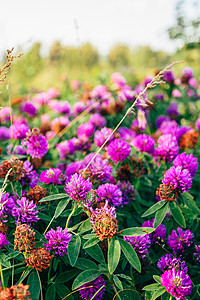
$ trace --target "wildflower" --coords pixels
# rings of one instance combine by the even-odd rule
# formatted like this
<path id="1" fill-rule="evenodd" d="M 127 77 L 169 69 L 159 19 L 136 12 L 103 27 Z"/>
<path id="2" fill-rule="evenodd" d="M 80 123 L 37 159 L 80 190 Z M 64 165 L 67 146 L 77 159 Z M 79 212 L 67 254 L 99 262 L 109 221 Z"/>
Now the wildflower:
<path id="1" fill-rule="evenodd" d="M 165 72 L 164 71 L 163 78 L 164 80 L 169 83 L 172 84 L 174 83 L 174 78 L 175 80 L 174 73 L 170 70 Z"/>
<path id="2" fill-rule="evenodd" d="M 66 193 L 70 196 L 72 200 L 77 201 L 80 205 L 80 203 L 87 204 L 87 198 L 86 200 L 87 193 L 91 191 L 92 189 L 92 184 L 89 179 L 84 179 L 81 173 L 80 175 L 76 173 L 71 177 L 71 178 L 69 182 L 66 184 L 65 189 Z"/>
<path id="3" fill-rule="evenodd" d="M 20 284 L 13 286 L 9 287 L 11 288 L 5 287 L 7 288 L 2 289 L 2 287 L 0 287 L 0 299 L 7 300 L 15 299 L 18 300 L 31 300 L 31 298 L 29 298 L 30 294 L 30 292 L 28 290 L 29 286 L 27 285 L 23 285 L 21 282 Z"/>
<path id="4" fill-rule="evenodd" d="M 92 136 L 95 129 L 92 123 L 88 122 L 85 123 L 80 125 L 77 130 L 77 135 L 80 140 L 84 140 L 87 139 Z"/>
<path id="5" fill-rule="evenodd" d="M 5 140 L 10 139 L 9 132 L 8 128 L 3 126 L 1 126 L 0 129 L 0 140 Z"/>
<path id="6" fill-rule="evenodd" d="M 13 208 L 12 213 L 13 217 L 14 216 L 16 223 L 21 222 L 25 223 L 29 225 L 33 222 L 37 222 L 39 218 L 38 218 L 37 214 L 38 212 L 36 209 L 36 203 L 35 205 L 33 201 L 30 201 L 24 197 L 21 197 L 23 198 L 17 200 L 18 207 L 16 204 Z"/>
<path id="7" fill-rule="evenodd" d="M 135 190 L 133 185 L 128 181 L 126 183 L 125 179 L 123 182 L 118 181 L 117 185 L 120 189 L 122 192 L 122 206 L 129 204 L 129 202 L 135 200 Z"/>
<path id="8" fill-rule="evenodd" d="M 181 149 L 194 148 L 196 145 L 198 141 L 198 139 L 199 133 L 194 129 L 192 129 L 186 132 L 186 133 L 182 135 L 179 141 L 179 145 Z"/>
<path id="9" fill-rule="evenodd" d="M 9 134 L 11 138 L 18 139 L 22 139 L 26 137 L 26 133 L 28 132 L 28 126 L 26 124 L 22 123 L 15 122 L 9 129 Z"/>
<path id="10" fill-rule="evenodd" d="M 175 118 L 179 115 L 177 102 L 173 101 L 170 103 L 170 105 L 166 111 L 166 112 L 171 118 Z"/>
<path id="11" fill-rule="evenodd" d="M 61 160 L 65 160 L 65 159 L 69 154 L 73 154 L 76 149 L 76 148 L 75 144 L 79 142 L 78 141 L 75 137 L 75 139 L 68 140 L 62 141 L 64 142 L 59 143 L 56 145 L 56 149 L 58 149 L 60 157 Z"/>
<path id="12" fill-rule="evenodd" d="M 126 241 L 131 245 L 132 245 L 135 250 L 139 256 L 140 255 L 143 259 L 145 256 L 145 255 L 149 253 L 149 249 L 151 245 L 151 240 L 150 235 L 146 234 L 148 235 L 141 236 L 125 237 L 122 238 Z"/>
<path id="13" fill-rule="evenodd" d="M 109 145 L 108 144 L 107 152 L 110 157 L 112 161 L 118 162 L 119 161 L 123 162 L 123 160 L 124 160 L 130 155 L 131 149 L 129 145 L 126 141 L 120 139 L 116 139 L 112 141 L 111 141 Z"/>
<path id="14" fill-rule="evenodd" d="M 192 293 L 192 282 L 189 277 L 189 275 L 179 270 L 173 269 L 164 272 L 161 277 L 161 285 L 163 285 L 168 293 L 176 298 L 176 300 L 186 299 L 186 296 Z"/>
<path id="15" fill-rule="evenodd" d="M 167 121 L 169 121 L 169 117 L 162 115 L 160 115 L 156 120 L 156 128 L 159 128 L 161 126 L 162 122 Z"/>
<path id="16" fill-rule="evenodd" d="M 27 264 L 29 266 L 36 269 L 37 270 L 41 272 L 43 268 L 44 269 L 47 269 L 50 265 L 51 258 L 55 256 L 54 255 L 50 255 L 49 250 L 48 252 L 45 248 L 41 248 L 37 247 L 38 248 L 33 249 L 30 253 L 28 257 L 27 257 L 25 261 Z"/>
<path id="17" fill-rule="evenodd" d="M 93 113 L 95 114 L 91 115 L 90 119 L 90 123 L 94 126 L 101 128 L 105 126 L 106 125 L 106 121 L 104 117 L 100 114 L 98 113 Z"/>
<path id="18" fill-rule="evenodd" d="M 126 141 L 130 141 L 134 139 L 136 135 L 136 133 L 132 130 L 126 127 L 120 127 L 118 130 L 119 135 L 120 133 L 120 138 L 123 139 L 128 140 Z"/>
<path id="19" fill-rule="evenodd" d="M 106 183 L 107 184 L 100 185 L 96 191 L 97 196 L 98 196 L 100 202 L 105 202 L 105 200 L 108 200 L 108 203 L 114 206 L 121 206 L 122 204 L 123 199 L 122 197 L 122 193 L 118 186 L 114 184 Z"/>
<path id="20" fill-rule="evenodd" d="M 200 131 L 200 118 L 198 118 L 195 124 L 197 129 Z"/>
<path id="21" fill-rule="evenodd" d="M 47 192 L 46 188 L 42 188 L 41 186 L 36 185 L 36 186 L 25 193 L 25 197 L 29 200 L 33 200 L 33 201 L 36 205 L 38 201 L 45 197 L 46 197 L 47 193 Z"/>
<path id="22" fill-rule="evenodd" d="M 115 207 L 110 207 L 108 206 L 108 202 L 106 199 L 105 205 L 100 207 L 101 208 L 96 208 L 94 211 L 91 207 L 92 215 L 90 221 L 92 224 L 93 231 L 94 231 L 101 241 L 108 238 L 112 238 L 117 233 L 118 227 L 116 218 Z"/>
<path id="23" fill-rule="evenodd" d="M 0 233 L 0 249 L 7 245 L 9 242 L 7 239 L 6 235 L 5 235 L 2 233 Z"/>
<path id="24" fill-rule="evenodd" d="M 12 234 L 15 236 L 14 243 L 15 244 L 14 248 L 15 250 L 18 248 L 20 252 L 25 251 L 26 253 L 32 251 L 33 248 L 35 244 L 35 232 L 32 230 L 31 229 L 29 225 L 25 224 L 21 224 L 21 222 L 19 222 L 16 228 L 16 231 Z"/>
<path id="25" fill-rule="evenodd" d="M 62 256 L 64 253 L 67 254 L 67 251 L 68 245 L 72 237 L 72 234 L 68 233 L 68 229 L 67 228 L 63 230 L 59 225 L 56 229 L 57 230 L 52 229 L 45 234 L 45 237 L 47 241 L 47 243 L 43 243 L 43 246 L 49 251 L 54 250 L 55 252 L 55 254 L 59 254 L 59 256 Z"/>
<path id="26" fill-rule="evenodd" d="M 105 282 L 102 276 L 100 275 L 98 278 L 93 281 L 87 283 L 83 285 L 79 288 L 79 293 L 81 298 L 86 300 L 91 299 L 100 288 L 104 285 L 104 286 L 97 294 L 93 299 L 95 300 L 99 300 L 103 299 L 103 295 L 105 291 L 106 287 L 105 286 Z"/>
<path id="27" fill-rule="evenodd" d="M 101 181 L 102 182 L 107 181 L 110 177 L 112 173 L 112 165 L 108 165 L 108 161 L 107 159 L 103 159 L 101 155 L 97 155 L 93 161 L 91 163 L 87 169 L 85 173 L 85 175 L 89 177 L 92 182 L 94 182 L 97 180 Z M 95 154 L 96 153 L 90 153 L 84 158 L 82 167 L 85 168 L 91 160 Z"/>
<path id="28" fill-rule="evenodd" d="M 45 137 L 43 137 L 40 133 L 39 129 L 34 128 L 32 131 L 27 134 L 26 141 L 25 143 L 27 148 L 27 154 L 30 154 L 32 158 L 37 158 L 35 157 L 41 158 L 47 153 L 48 149 L 48 143 Z"/>
<path id="29" fill-rule="evenodd" d="M 169 235 L 168 238 L 168 243 L 169 247 L 173 250 L 175 254 L 183 254 L 187 249 L 188 248 L 193 245 L 194 241 L 194 237 L 193 233 L 189 230 L 182 230 L 179 226 L 176 233 L 176 230 L 172 230 L 172 235 Z"/>
<path id="30" fill-rule="evenodd" d="M 182 271 L 186 273 L 188 272 L 188 267 L 186 265 L 185 261 L 181 261 L 181 259 L 180 258 L 172 257 L 172 255 L 170 254 L 165 254 L 167 255 L 163 255 L 159 260 L 157 264 L 158 268 L 163 272 L 167 270 L 171 270 L 174 269 Z"/>
<path id="31" fill-rule="evenodd" d="M 21 112 L 26 113 L 28 116 L 33 118 L 33 116 L 34 118 L 37 112 L 37 109 L 34 104 L 33 104 L 30 102 L 25 102 L 21 107 Z"/>
<path id="32" fill-rule="evenodd" d="M 25 161 L 23 164 L 23 167 L 24 169 L 22 173 L 21 182 L 23 187 L 27 185 L 28 186 L 31 188 L 33 188 L 37 185 L 39 181 L 38 174 L 34 169 L 33 171 L 33 166 L 29 161 Z"/>
<path id="33" fill-rule="evenodd" d="M 200 245 L 195 245 L 195 250 L 198 251 L 194 253 L 194 256 L 198 256 L 196 258 L 197 262 L 199 262 L 200 264 Z"/>
<path id="34" fill-rule="evenodd" d="M 101 147 L 107 139 L 112 132 L 112 129 L 105 127 L 100 130 L 97 130 L 94 135 L 94 143 L 97 145 L 95 146 Z M 114 139 L 114 138 L 113 134 L 109 139 L 107 143 L 110 143 L 108 142 Z"/>
<path id="35" fill-rule="evenodd" d="M 173 136 L 170 134 L 164 134 L 159 137 L 157 141 L 158 145 L 158 146 L 155 150 L 155 156 L 158 156 L 164 160 L 170 162 L 176 157 L 179 151 L 178 142 L 175 136 Z"/>
<path id="36" fill-rule="evenodd" d="M 40 181 L 45 183 L 46 184 L 61 184 L 60 180 L 59 179 L 59 178 L 61 174 L 61 170 L 57 168 L 57 169 L 52 168 L 42 172 L 40 175 Z"/>
<path id="37" fill-rule="evenodd" d="M 7 227 L 4 223 L 0 221 L 0 233 L 1 233 L 6 236 L 8 234 Z"/>
<path id="38" fill-rule="evenodd" d="M 156 229 L 155 231 L 150 234 L 151 239 L 152 243 L 154 243 L 163 242 L 166 238 L 166 228 L 164 224 L 160 224 Z M 152 227 L 153 229 L 154 225 L 155 218 L 153 218 L 152 221 L 145 221 L 142 226 L 143 227 Z"/>
<path id="39" fill-rule="evenodd" d="M 187 169 L 190 173 L 192 177 L 194 177 L 197 171 L 198 167 L 198 159 L 191 154 L 186 154 L 186 152 L 184 152 L 180 154 L 174 159 L 173 164 L 176 167 L 181 166 L 183 170 L 184 169 Z"/>
<path id="40" fill-rule="evenodd" d="M 162 181 L 163 185 L 164 184 L 172 185 L 175 190 L 176 188 L 178 192 L 183 193 L 189 191 L 192 185 L 192 179 L 191 175 L 187 169 L 183 169 L 183 171 L 181 166 L 176 167 L 176 169 L 173 165 L 170 169 L 168 169 L 164 176 L 164 178 Z"/>
<path id="41" fill-rule="evenodd" d="M 2 107 L 4 108 L 0 109 L 0 123 L 3 124 L 7 122 L 8 121 L 10 121 L 10 115 L 11 115 L 13 110 L 11 109 L 13 108 L 7 107 Z"/>
<path id="42" fill-rule="evenodd" d="M 52 120 L 50 128 L 53 132 L 57 134 L 61 131 L 69 124 L 69 120 L 67 116 L 62 116 L 57 118 L 56 118 L 53 120 Z"/>
<path id="43" fill-rule="evenodd" d="M 139 134 L 133 141 L 132 145 L 140 151 L 144 153 L 145 152 L 150 153 L 148 154 L 153 154 L 154 152 L 154 148 L 155 140 L 151 137 L 145 134 Z"/>
<path id="44" fill-rule="evenodd" d="M 8 179 L 11 181 L 19 181 L 22 175 L 22 172 L 25 171 L 23 165 L 23 161 L 21 161 L 14 156 L 12 156 L 10 161 L 5 160 L 0 166 L 0 177 L 1 177 L 5 178 L 9 170 L 12 168 L 12 170 L 9 174 Z"/>
<path id="45" fill-rule="evenodd" d="M 160 186 L 161 187 L 157 188 L 156 195 L 160 197 L 160 200 L 171 201 L 173 201 L 177 199 L 178 197 L 178 193 L 176 188 L 175 190 L 172 184 L 160 184 Z"/>

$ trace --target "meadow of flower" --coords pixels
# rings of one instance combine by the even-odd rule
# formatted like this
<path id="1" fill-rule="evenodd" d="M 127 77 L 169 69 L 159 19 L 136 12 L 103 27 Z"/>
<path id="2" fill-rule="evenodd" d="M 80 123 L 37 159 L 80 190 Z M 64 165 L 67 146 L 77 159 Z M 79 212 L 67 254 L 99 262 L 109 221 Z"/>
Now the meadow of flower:
<path id="1" fill-rule="evenodd" d="M 160 300 L 200 299 L 200 191 L 198 162 L 200 158 L 200 80 L 194 78 L 192 69 L 186 67 L 180 76 L 176 76 L 174 70 L 168 67 L 153 77 L 147 77 L 135 86 L 130 86 L 120 73 L 115 72 L 106 83 L 94 86 L 75 80 L 67 87 L 68 93 L 76 101 L 70 106 L 68 99 L 63 99 L 60 91 L 52 87 L 47 91 L 15 98 L 0 110 L 0 179 L 1 183 L 0 198 L 0 299 L 38 300 L 81 299 L 89 300 L 112 299 Z"/>

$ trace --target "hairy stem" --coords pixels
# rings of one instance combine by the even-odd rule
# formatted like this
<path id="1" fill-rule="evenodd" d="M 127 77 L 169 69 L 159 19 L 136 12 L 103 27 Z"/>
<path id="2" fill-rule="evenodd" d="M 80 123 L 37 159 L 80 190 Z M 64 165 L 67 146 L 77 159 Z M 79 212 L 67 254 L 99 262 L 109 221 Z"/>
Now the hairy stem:
<path id="1" fill-rule="evenodd" d="M 73 208 L 69 216 L 68 216 L 65 228 L 68 228 L 69 222 L 71 218 L 74 213 L 76 208 L 76 204 L 74 202 L 73 207 Z"/>

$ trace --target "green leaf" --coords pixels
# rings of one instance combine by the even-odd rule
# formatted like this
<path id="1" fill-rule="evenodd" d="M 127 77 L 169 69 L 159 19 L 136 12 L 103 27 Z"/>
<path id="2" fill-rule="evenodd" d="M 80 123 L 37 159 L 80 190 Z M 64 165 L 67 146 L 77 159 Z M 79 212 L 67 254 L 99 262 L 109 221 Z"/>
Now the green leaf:
<path id="1" fill-rule="evenodd" d="M 133 247 L 127 242 L 122 239 L 119 239 L 120 245 L 123 252 L 123 253 L 130 264 L 139 272 L 141 272 L 141 264 L 139 259 Z"/>
<path id="2" fill-rule="evenodd" d="M 80 236 L 76 235 L 73 235 L 68 245 L 68 254 L 69 260 L 71 265 L 74 266 L 76 263 L 80 250 L 81 244 L 81 240 Z"/>
<path id="3" fill-rule="evenodd" d="M 37 214 L 40 219 L 47 221 L 51 221 L 52 218 L 49 216 L 45 214 L 39 212 L 38 214 Z"/>
<path id="4" fill-rule="evenodd" d="M 193 199 L 193 196 L 191 195 L 187 192 L 186 193 L 182 193 L 181 196 L 183 199 L 186 205 L 191 209 L 192 209 L 193 212 L 197 214 L 200 214 L 200 210 L 199 207 L 198 207 Z"/>
<path id="5" fill-rule="evenodd" d="M 175 201 L 171 202 L 170 203 L 170 210 L 172 214 L 172 215 L 175 220 L 181 227 L 186 228 L 186 224 L 185 219 L 180 208 L 175 202 Z"/>
<path id="6" fill-rule="evenodd" d="M 49 286 L 46 292 L 45 296 L 45 300 L 55 300 L 56 293 L 55 284 L 53 284 Z"/>
<path id="7" fill-rule="evenodd" d="M 96 264 L 91 260 L 83 258 L 78 258 L 76 263 L 74 267 L 78 268 L 79 269 L 85 270 L 89 269 L 93 269 L 97 268 L 96 269 L 98 268 Z"/>
<path id="8" fill-rule="evenodd" d="M 79 274 L 74 281 L 72 286 L 72 290 L 78 289 L 78 288 L 84 284 L 94 280 L 102 273 L 100 272 L 98 272 L 97 269 L 89 269 L 91 270 L 86 270 Z"/>
<path id="9" fill-rule="evenodd" d="M 92 229 L 91 223 L 89 218 L 85 220 L 80 226 L 78 230 L 78 232 L 83 233 L 91 229 Z"/>
<path id="10" fill-rule="evenodd" d="M 156 212 L 154 223 L 154 228 L 156 228 L 161 224 L 165 217 L 167 213 L 169 205 L 169 203 L 166 203 L 166 205 Z"/>
<path id="11" fill-rule="evenodd" d="M 121 249 L 119 241 L 117 238 L 113 238 L 109 241 L 110 243 L 108 245 L 108 269 L 110 274 L 114 274 L 113 273 L 117 267 L 117 266 L 119 262 L 121 253 Z"/>
<path id="12" fill-rule="evenodd" d="M 155 204 L 148 209 L 142 216 L 143 217 L 145 217 L 152 214 L 161 208 L 167 203 L 165 202 L 167 201 L 164 200 L 160 201 Z"/>
<path id="13" fill-rule="evenodd" d="M 143 290 L 149 291 L 153 291 L 158 289 L 159 287 L 160 289 L 160 284 L 156 283 L 152 284 L 151 284 L 144 287 Z"/>
<path id="14" fill-rule="evenodd" d="M 74 299 L 72 295 L 71 295 L 68 294 L 72 293 L 70 291 L 64 284 L 57 283 L 55 284 L 56 290 L 56 291 L 58 294 L 61 300 L 62 299 L 65 297 L 70 300 Z M 70 295 L 69 296 L 68 296 L 66 295 Z"/>
<path id="15" fill-rule="evenodd" d="M 18 281 L 16 285 L 23 282 L 24 280 L 32 270 L 31 266 L 30 268 L 29 266 L 23 273 L 23 274 Z"/>
<path id="16" fill-rule="evenodd" d="M 38 300 L 40 295 L 40 282 L 38 276 L 38 275 L 35 269 L 33 269 L 28 278 L 27 283 L 29 286 L 29 288 L 28 289 L 31 295 L 31 299 L 34 300 Z"/>
<path id="17" fill-rule="evenodd" d="M 55 219 L 61 214 L 66 207 L 69 202 L 69 199 L 63 199 L 65 200 L 61 200 L 58 204 L 55 211 Z"/>
<path id="18" fill-rule="evenodd" d="M 94 237 L 86 241 L 83 246 L 83 249 L 85 249 L 93 246 L 99 242 L 99 238 L 97 236 L 95 237 Z"/>
<path id="19" fill-rule="evenodd" d="M 153 232 L 154 230 L 155 232 L 155 228 L 147 227 L 131 227 L 133 228 L 129 228 L 122 230 L 122 232 L 117 236 L 137 236 L 149 234 Z"/>
<path id="20" fill-rule="evenodd" d="M 66 271 L 62 273 L 59 275 L 58 276 L 55 281 L 55 282 L 60 283 L 65 283 L 72 279 L 74 277 L 79 274 L 80 271 L 79 270 L 75 270 L 71 269 L 73 270 Z"/>
<path id="21" fill-rule="evenodd" d="M 94 259 L 100 263 L 105 264 L 105 259 L 102 251 L 98 244 L 97 244 L 93 246 L 84 250 Z"/>
<path id="22" fill-rule="evenodd" d="M 14 190 L 16 191 L 18 196 L 21 198 L 22 194 L 22 187 L 20 182 L 15 182 L 14 186 Z"/>
<path id="23" fill-rule="evenodd" d="M 96 237 L 98 236 L 94 233 L 90 233 L 92 234 L 87 234 L 81 237 L 84 239 L 88 239 L 87 240 L 91 239 L 95 237 Z"/>
<path id="24" fill-rule="evenodd" d="M 120 289 L 118 290 L 123 290 L 123 286 L 121 281 L 116 274 L 115 276 L 114 274 L 113 278 L 114 284 Z"/>
<path id="25" fill-rule="evenodd" d="M 154 292 L 151 298 L 151 300 L 155 300 L 156 299 L 160 296 L 166 292 L 165 287 L 162 287 L 160 288 Z"/>
<path id="26" fill-rule="evenodd" d="M 161 277 L 157 275 L 153 275 L 154 280 L 158 283 L 161 283 Z"/>
<path id="27" fill-rule="evenodd" d="M 57 200 L 65 198 L 69 198 L 67 194 L 65 193 L 59 193 L 61 194 L 56 194 L 45 197 L 38 201 L 41 202 L 46 202 L 50 201 Z"/>

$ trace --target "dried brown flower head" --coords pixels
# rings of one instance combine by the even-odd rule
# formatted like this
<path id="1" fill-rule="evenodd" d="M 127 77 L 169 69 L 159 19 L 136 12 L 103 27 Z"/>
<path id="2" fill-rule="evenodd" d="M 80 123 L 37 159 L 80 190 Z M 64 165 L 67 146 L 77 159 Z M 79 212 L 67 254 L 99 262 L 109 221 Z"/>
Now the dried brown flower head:
<path id="1" fill-rule="evenodd" d="M 21 283 L 15 286 L 13 286 L 10 288 L 11 294 L 15 297 L 11 299 L 22 300 L 31 300 L 31 298 L 29 298 L 30 294 L 29 290 L 28 292 L 29 285 L 24 285 Z"/>
<path id="2" fill-rule="evenodd" d="M 194 148 L 196 145 L 198 141 L 198 139 L 199 133 L 194 129 L 192 129 L 190 130 L 181 136 L 180 140 L 179 141 L 179 145 L 181 149 Z"/>
<path id="3" fill-rule="evenodd" d="M 58 121 L 51 124 L 51 130 L 57 134 L 65 128 L 65 127 L 67 127 L 60 122 Z"/>
<path id="4" fill-rule="evenodd" d="M 117 221 L 113 216 L 112 214 L 106 213 L 105 211 L 101 211 L 103 212 L 99 214 L 95 220 L 95 224 L 93 225 L 93 229 L 98 237 L 102 241 L 105 239 L 114 237 L 116 235 L 118 228 Z"/>
<path id="5" fill-rule="evenodd" d="M 8 234 L 7 227 L 3 222 L 0 222 L 0 233 L 5 234 L 3 235 L 7 235 Z"/>
<path id="6" fill-rule="evenodd" d="M 32 250 L 30 254 L 26 259 L 25 261 L 27 264 L 27 265 L 32 267 L 39 271 L 42 271 L 42 269 L 47 269 L 50 265 L 50 261 L 53 256 L 54 258 L 54 255 L 50 255 L 50 253 L 44 248 L 36 248 Z"/>
<path id="7" fill-rule="evenodd" d="M 14 156 L 13 155 L 10 161 L 5 160 L 1 165 L 0 168 L 0 177 L 6 178 L 5 177 L 9 170 L 12 169 L 12 170 L 9 174 L 8 179 L 11 181 L 19 181 L 21 177 L 22 173 L 27 171 L 23 168 L 23 161 L 21 161 Z"/>
<path id="8" fill-rule="evenodd" d="M 164 184 L 160 184 L 160 187 L 157 189 L 156 194 L 156 195 L 160 197 L 161 200 L 170 201 L 175 201 L 177 199 L 178 195 L 177 191 L 172 185 Z"/>
<path id="9" fill-rule="evenodd" d="M 43 198 L 47 195 L 47 191 L 46 188 L 41 188 L 43 187 L 37 185 L 32 189 L 29 190 L 31 191 L 26 192 L 25 197 L 30 200 L 34 200 L 33 201 L 36 205 L 38 201 Z"/>
<path id="10" fill-rule="evenodd" d="M 33 167 L 34 171 L 35 170 L 39 169 L 42 165 L 42 158 L 41 158 L 35 157 L 37 158 L 31 158 L 31 163 Z"/>
<path id="11" fill-rule="evenodd" d="M 127 162 L 124 166 L 120 167 L 117 173 L 117 177 L 120 181 L 124 180 L 126 181 L 130 180 L 130 176 L 132 178 L 136 178 L 140 177 L 144 174 L 146 174 L 146 170 L 144 168 L 144 161 L 143 161 L 138 158 L 132 157 L 130 161 L 130 166 Z"/>
<path id="12" fill-rule="evenodd" d="M 12 234 L 15 236 L 14 243 L 15 244 L 14 248 L 15 250 L 18 248 L 20 252 L 25 251 L 26 253 L 31 251 L 33 248 L 35 244 L 35 232 L 32 230 L 31 230 L 30 226 L 26 224 L 22 224 L 19 222 L 16 228 L 16 232 Z"/>

